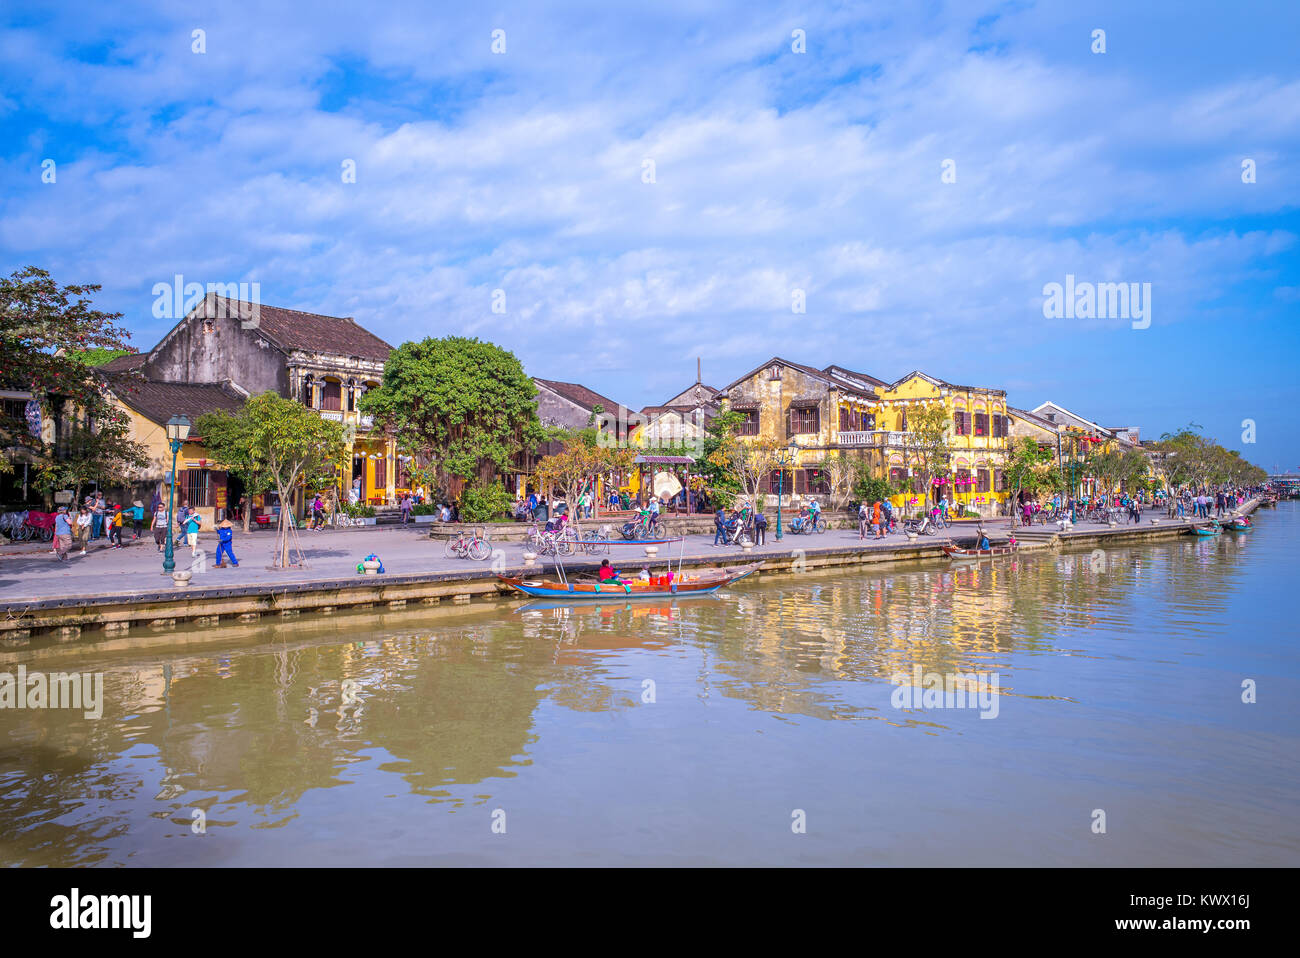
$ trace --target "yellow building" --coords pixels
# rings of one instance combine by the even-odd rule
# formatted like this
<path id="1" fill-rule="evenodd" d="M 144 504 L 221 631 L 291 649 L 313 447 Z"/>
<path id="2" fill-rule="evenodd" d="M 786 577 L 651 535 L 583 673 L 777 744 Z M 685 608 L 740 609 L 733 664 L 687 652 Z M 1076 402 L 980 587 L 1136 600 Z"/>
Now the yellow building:
<path id="1" fill-rule="evenodd" d="M 896 483 L 916 474 L 918 458 L 907 438 L 907 417 L 909 412 L 942 404 L 949 424 L 947 439 L 950 461 L 948 470 L 932 486 L 931 501 L 946 497 L 949 503 L 965 505 L 984 515 L 993 515 L 1006 499 L 1003 471 L 1011 428 L 1004 389 L 953 384 L 916 370 L 877 391 L 880 405 L 877 428 L 888 433 L 885 475 Z M 918 495 L 895 496 L 894 506 L 903 506 Z"/>

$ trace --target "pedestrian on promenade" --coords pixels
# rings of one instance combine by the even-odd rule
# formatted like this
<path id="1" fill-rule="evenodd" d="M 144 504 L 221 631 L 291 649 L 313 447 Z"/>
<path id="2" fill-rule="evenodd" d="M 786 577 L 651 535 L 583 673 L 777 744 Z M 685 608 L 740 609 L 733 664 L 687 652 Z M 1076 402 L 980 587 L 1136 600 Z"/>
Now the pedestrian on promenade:
<path id="1" fill-rule="evenodd" d="M 109 530 L 108 535 L 110 547 L 118 549 L 122 548 L 122 541 L 121 536 L 124 523 L 124 515 L 121 506 L 117 506 L 114 511 L 112 516 L 109 521 Z"/>
<path id="2" fill-rule="evenodd" d="M 224 519 L 217 528 L 219 544 L 216 552 L 215 567 L 223 568 L 223 553 L 229 556 L 232 567 L 238 567 L 239 563 L 233 551 L 233 527 L 229 519 Z"/>
<path id="3" fill-rule="evenodd" d="M 869 523 L 870 511 L 868 503 L 865 500 L 859 504 L 858 513 L 859 540 L 865 540 L 867 531 Z"/>
<path id="4" fill-rule="evenodd" d="M 153 514 L 152 529 L 158 553 L 163 551 L 168 531 L 167 526 L 167 510 L 165 505 L 161 500 L 155 505 Z"/>
<path id="5" fill-rule="evenodd" d="M 79 509 L 76 517 L 74 533 L 76 540 L 80 545 L 80 555 L 86 556 L 92 519 L 90 510 L 84 503 Z"/>
<path id="6" fill-rule="evenodd" d="M 324 503 L 321 496 L 318 492 L 313 500 L 312 507 L 312 528 L 317 529 L 323 528 L 324 524 Z"/>
<path id="7" fill-rule="evenodd" d="M 184 525 L 184 531 L 193 557 L 197 557 L 199 553 L 198 545 L 199 535 L 202 525 L 202 518 L 196 508 L 187 514 Z"/>
<path id="8" fill-rule="evenodd" d="M 139 539 L 143 528 L 144 510 L 143 504 L 141 500 L 137 499 L 132 504 L 133 541 Z"/>
<path id="9" fill-rule="evenodd" d="M 755 545 L 765 545 L 766 540 L 765 537 L 768 521 L 764 513 L 760 510 L 756 514 L 754 518 L 755 528 Z"/>
<path id="10" fill-rule="evenodd" d="M 100 537 L 104 532 L 104 524 L 106 504 L 105 504 L 102 492 L 97 491 L 93 500 L 91 509 L 92 517 L 92 524 L 90 537 L 92 541 Z"/>
<path id="11" fill-rule="evenodd" d="M 724 508 L 720 506 L 715 513 L 715 538 L 713 544 L 715 546 L 726 544 L 726 516 Z"/>
<path id="12" fill-rule="evenodd" d="M 59 506 L 56 513 L 54 528 L 54 550 L 59 561 L 67 561 L 72 539 L 72 523 L 66 506 Z"/>
<path id="13" fill-rule="evenodd" d="M 872 505 L 871 522 L 873 538 L 883 538 L 883 534 L 881 531 L 881 502 L 878 500 Z"/>
<path id="14" fill-rule="evenodd" d="M 404 525 L 409 522 L 411 517 L 411 512 L 413 508 L 413 502 L 411 497 L 408 493 L 402 500 L 400 505 L 401 515 L 401 521 Z"/>
<path id="15" fill-rule="evenodd" d="M 948 509 L 949 505 L 945 494 L 941 498 L 938 505 L 939 511 L 946 523 L 948 520 Z"/>

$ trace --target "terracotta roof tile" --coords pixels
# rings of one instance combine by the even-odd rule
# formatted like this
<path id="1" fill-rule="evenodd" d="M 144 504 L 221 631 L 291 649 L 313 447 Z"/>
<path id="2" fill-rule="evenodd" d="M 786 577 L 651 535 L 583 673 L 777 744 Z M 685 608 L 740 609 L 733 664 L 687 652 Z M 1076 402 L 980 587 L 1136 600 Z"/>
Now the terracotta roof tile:
<path id="1" fill-rule="evenodd" d="M 262 304 L 258 307 L 258 329 L 282 349 L 320 352 L 343 356 L 357 356 L 364 359 L 382 362 L 386 361 L 393 347 L 349 318 L 329 316 Z M 252 305 L 223 299 L 231 311 L 241 307 L 246 314 Z"/>

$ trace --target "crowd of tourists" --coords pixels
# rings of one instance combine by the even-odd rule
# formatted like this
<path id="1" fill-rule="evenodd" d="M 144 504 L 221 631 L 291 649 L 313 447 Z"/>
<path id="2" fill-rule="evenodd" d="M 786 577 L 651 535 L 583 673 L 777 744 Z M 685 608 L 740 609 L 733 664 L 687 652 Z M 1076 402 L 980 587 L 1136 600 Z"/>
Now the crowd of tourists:
<path id="1" fill-rule="evenodd" d="M 106 548 L 123 549 L 125 531 L 130 528 L 130 542 L 143 538 L 147 511 L 139 498 L 127 506 L 107 503 L 102 492 L 96 492 L 73 511 L 66 506 L 59 506 L 55 517 L 52 553 L 61 561 L 68 561 L 74 550 L 78 556 L 88 556 L 92 542 L 107 540 Z M 205 523 L 201 513 L 183 500 L 176 509 L 169 525 L 167 505 L 156 492 L 147 519 L 158 552 L 164 551 L 168 536 L 172 534 L 174 548 L 190 547 L 192 558 L 200 555 L 199 539 Z M 215 566 L 223 568 L 227 557 L 232 567 L 239 564 L 233 551 L 233 526 L 229 519 L 225 519 L 215 527 L 218 543 Z"/>

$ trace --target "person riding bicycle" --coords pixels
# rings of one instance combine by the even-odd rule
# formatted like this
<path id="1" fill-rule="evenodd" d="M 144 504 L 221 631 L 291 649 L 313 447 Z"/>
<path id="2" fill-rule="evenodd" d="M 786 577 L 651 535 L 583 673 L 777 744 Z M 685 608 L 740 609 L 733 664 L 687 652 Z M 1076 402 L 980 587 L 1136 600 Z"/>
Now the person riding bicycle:
<path id="1" fill-rule="evenodd" d="M 811 527 L 814 531 L 818 527 L 821 521 L 821 507 L 815 498 L 809 501 L 808 508 L 808 512 Z"/>

